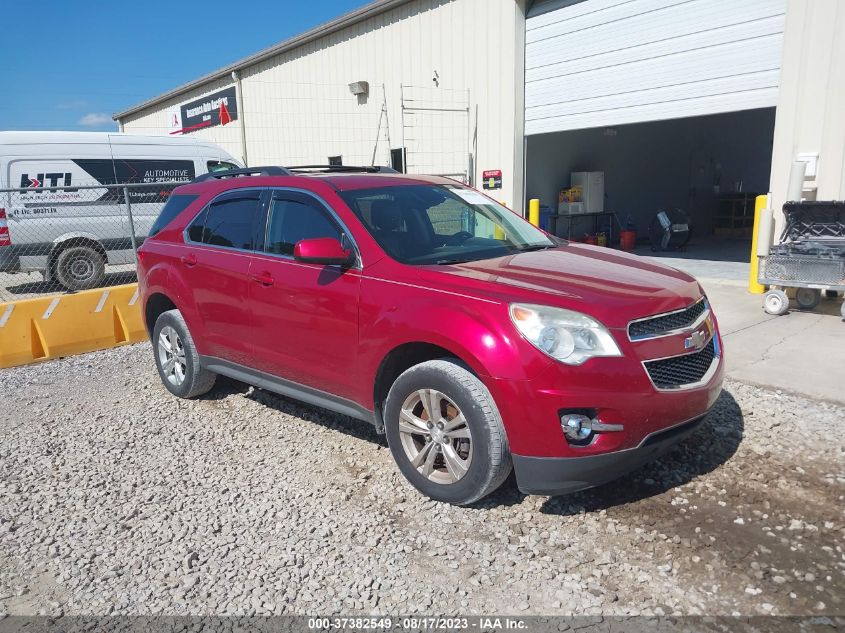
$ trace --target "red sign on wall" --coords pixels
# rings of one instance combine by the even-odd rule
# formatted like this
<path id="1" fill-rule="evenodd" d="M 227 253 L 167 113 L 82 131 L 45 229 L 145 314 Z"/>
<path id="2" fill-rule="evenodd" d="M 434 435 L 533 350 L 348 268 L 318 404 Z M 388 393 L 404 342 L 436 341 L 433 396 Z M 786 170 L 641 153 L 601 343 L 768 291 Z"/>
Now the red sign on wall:
<path id="1" fill-rule="evenodd" d="M 502 189 L 502 170 L 486 170 L 482 172 L 483 180 L 483 189 L 487 190 Z"/>

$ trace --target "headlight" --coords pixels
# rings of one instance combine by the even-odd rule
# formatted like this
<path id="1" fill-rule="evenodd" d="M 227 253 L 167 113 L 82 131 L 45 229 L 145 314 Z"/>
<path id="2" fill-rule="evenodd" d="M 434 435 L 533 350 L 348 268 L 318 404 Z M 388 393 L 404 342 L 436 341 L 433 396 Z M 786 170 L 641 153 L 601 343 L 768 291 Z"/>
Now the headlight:
<path id="1" fill-rule="evenodd" d="M 515 326 L 526 339 L 543 352 L 560 361 L 572 365 L 578 365 L 593 357 L 622 356 L 621 351 L 609 331 L 597 321 L 581 313 L 564 309 L 538 305 L 520 304 L 510 304 L 510 315 Z"/>

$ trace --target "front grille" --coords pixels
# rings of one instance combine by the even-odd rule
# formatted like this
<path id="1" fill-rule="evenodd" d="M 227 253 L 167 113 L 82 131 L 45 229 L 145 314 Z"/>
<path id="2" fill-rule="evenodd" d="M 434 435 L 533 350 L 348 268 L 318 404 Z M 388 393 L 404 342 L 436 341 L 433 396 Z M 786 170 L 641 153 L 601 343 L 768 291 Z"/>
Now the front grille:
<path id="1" fill-rule="evenodd" d="M 667 389 L 679 387 L 700 381 L 705 376 L 715 357 L 715 337 L 709 341 L 707 345 L 698 352 L 654 361 L 646 361 L 644 365 L 654 385 L 659 389 Z"/>
<path id="2" fill-rule="evenodd" d="M 663 335 L 674 330 L 690 327 L 704 312 L 707 308 L 707 302 L 703 298 L 694 304 L 683 310 L 636 321 L 630 323 L 628 328 L 629 338 L 635 340 Z"/>

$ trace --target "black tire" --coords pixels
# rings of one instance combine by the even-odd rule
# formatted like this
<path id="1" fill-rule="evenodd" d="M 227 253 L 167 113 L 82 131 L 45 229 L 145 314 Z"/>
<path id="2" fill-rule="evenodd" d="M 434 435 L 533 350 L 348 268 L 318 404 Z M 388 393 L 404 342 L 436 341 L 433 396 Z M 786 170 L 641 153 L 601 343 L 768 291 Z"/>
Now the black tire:
<path id="1" fill-rule="evenodd" d="M 385 404 L 385 428 L 388 444 L 399 469 L 413 486 L 432 499 L 458 505 L 470 504 L 491 493 L 499 487 L 511 472 L 512 464 L 506 436 L 502 420 L 491 394 L 483 383 L 456 359 L 441 359 L 422 363 L 407 370 L 398 377 L 390 389 Z M 400 437 L 400 413 L 404 402 L 418 390 L 435 389 L 455 404 L 463 415 L 471 435 L 472 457 L 464 475 L 452 483 L 440 483 L 429 479 L 413 466 Z"/>
<path id="2" fill-rule="evenodd" d="M 800 287 L 796 289 L 795 296 L 796 303 L 801 310 L 813 310 L 818 306 L 821 300 L 821 291 L 817 289 Z"/>
<path id="3" fill-rule="evenodd" d="M 105 259 L 102 253 L 88 245 L 65 247 L 57 256 L 54 265 L 54 273 L 56 278 L 62 286 L 71 291 L 79 291 L 91 289 L 101 286 L 105 275 Z"/>
<path id="4" fill-rule="evenodd" d="M 155 363 L 163 384 L 172 394 L 182 398 L 193 398 L 204 394 L 211 390 L 217 378 L 216 374 L 202 367 L 194 342 L 186 324 L 180 312 L 174 309 L 163 313 L 157 319 L 154 327 L 152 340 Z M 175 347 L 183 349 L 184 364 L 183 377 L 182 381 L 178 383 L 170 378 L 171 373 L 165 366 L 161 345 L 162 333 L 168 328 L 176 333 L 180 343 Z"/>

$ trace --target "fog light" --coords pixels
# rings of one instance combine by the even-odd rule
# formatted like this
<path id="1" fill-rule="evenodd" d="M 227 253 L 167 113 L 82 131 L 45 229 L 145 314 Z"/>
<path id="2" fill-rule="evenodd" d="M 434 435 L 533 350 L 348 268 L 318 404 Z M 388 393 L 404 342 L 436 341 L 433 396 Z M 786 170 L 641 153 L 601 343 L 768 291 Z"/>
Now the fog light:
<path id="1" fill-rule="evenodd" d="M 577 442 L 582 442 L 590 437 L 592 433 L 591 418 L 585 415 L 579 414 L 563 414 L 560 419 L 562 429 L 567 438 Z"/>
<path id="2" fill-rule="evenodd" d="M 568 441 L 581 446 L 586 445 L 595 433 L 614 432 L 620 432 L 624 430 L 624 426 L 620 424 L 606 424 L 601 422 L 597 419 L 581 413 L 565 413 L 560 416 L 561 427 Z"/>

